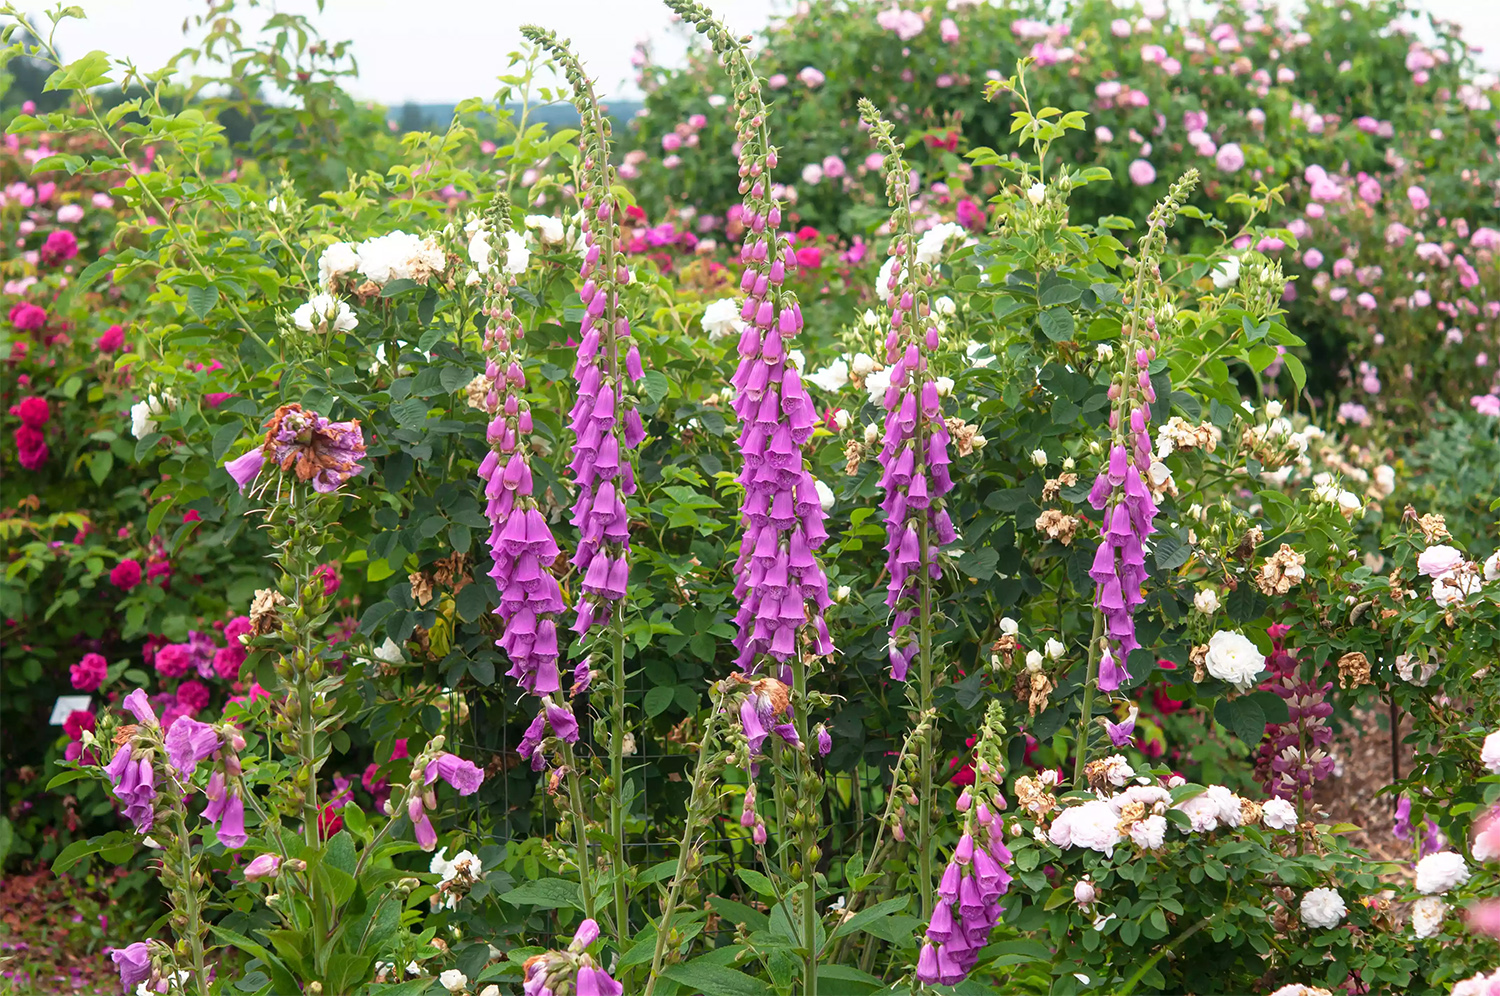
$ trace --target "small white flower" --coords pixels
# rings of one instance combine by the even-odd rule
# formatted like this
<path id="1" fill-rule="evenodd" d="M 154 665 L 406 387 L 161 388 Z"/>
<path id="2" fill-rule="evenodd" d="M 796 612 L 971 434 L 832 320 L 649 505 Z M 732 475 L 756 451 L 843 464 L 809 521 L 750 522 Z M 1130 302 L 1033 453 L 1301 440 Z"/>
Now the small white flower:
<path id="1" fill-rule="evenodd" d="M 919 239 L 916 254 L 917 263 L 927 265 L 936 263 L 943 254 L 948 243 L 953 239 L 962 238 L 965 234 L 963 227 L 954 223 L 942 223 L 926 231 Z M 889 272 L 883 270 L 883 277 L 877 285 L 877 290 L 884 288 L 888 282 Z M 887 260 L 887 265 L 893 264 L 894 256 Z M 889 291 L 885 290 L 885 297 L 889 297 Z"/>
<path id="2" fill-rule="evenodd" d="M 1044 662 L 1043 654 L 1039 651 L 1033 649 L 1027 652 L 1025 659 L 1027 670 L 1033 672 L 1037 672 L 1041 670 Z"/>
<path id="3" fill-rule="evenodd" d="M 1074 902 L 1081 907 L 1090 907 L 1095 901 L 1097 893 L 1091 882 L 1086 877 L 1076 882 L 1073 891 Z"/>
<path id="4" fill-rule="evenodd" d="M 347 242 L 337 242 L 327 247 L 319 257 L 319 281 L 325 287 L 329 286 L 335 278 L 344 276 L 356 270 L 359 265 L 359 257 L 354 244 Z"/>
<path id="5" fill-rule="evenodd" d="M 313 296 L 293 312 L 293 322 L 301 330 L 311 332 L 349 332 L 358 327 L 358 320 L 347 303 L 324 292 Z"/>
<path id="6" fill-rule="evenodd" d="M 1488 735 L 1484 740 L 1481 753 L 1481 760 L 1485 767 L 1493 774 L 1500 774 L 1500 729 Z"/>
<path id="7" fill-rule="evenodd" d="M 1136 773 L 1122 755 L 1116 754 L 1104 759 L 1105 771 L 1105 776 L 1109 783 L 1117 788 L 1123 787 L 1126 783 Z"/>
<path id="8" fill-rule="evenodd" d="M 1265 658 L 1248 638 L 1239 633 L 1220 630 L 1210 638 L 1205 663 L 1209 674 L 1233 685 L 1241 691 L 1246 690 L 1254 685 L 1259 674 L 1264 670 Z"/>
<path id="9" fill-rule="evenodd" d="M 1425 856 L 1417 863 L 1415 871 L 1415 886 L 1418 891 L 1426 895 L 1434 895 L 1444 893 L 1468 881 L 1471 875 L 1461 854 L 1451 851 L 1444 851 Z"/>
<path id="10" fill-rule="evenodd" d="M 863 436 L 866 445 L 874 445 L 878 440 L 880 436 L 880 427 L 874 423 L 869 423 L 865 428 Z"/>
<path id="11" fill-rule="evenodd" d="M 1281 402 L 1276 400 L 1270 400 L 1265 406 L 1265 412 L 1268 419 L 1275 419 L 1281 416 L 1283 410 L 1283 406 Z"/>
<path id="12" fill-rule="evenodd" d="M 1493 581 L 1500 580 L 1500 551 L 1497 551 L 1484 561 L 1483 568 L 1483 575 L 1486 581 Z"/>
<path id="13" fill-rule="evenodd" d="M 1196 593 L 1193 600 L 1194 608 L 1202 614 L 1211 616 L 1220 609 L 1221 604 L 1215 589 L 1203 589 Z"/>
<path id="14" fill-rule="evenodd" d="M 865 387 L 872 403 L 880 403 L 891 382 L 891 374 L 889 370 L 879 370 L 871 373 L 865 377 Z"/>
<path id="15" fill-rule="evenodd" d="M 537 231 L 540 241 L 544 244 L 553 244 L 562 242 L 564 238 L 564 227 L 561 220 L 548 215 L 528 215 L 525 219 L 526 226 Z"/>
<path id="16" fill-rule="evenodd" d="M 814 485 L 822 507 L 825 512 L 831 511 L 835 505 L 836 499 L 834 492 L 829 486 L 820 480 L 814 479 Z"/>
<path id="17" fill-rule="evenodd" d="M 804 370 L 806 362 L 805 354 L 801 350 L 793 349 L 786 352 L 787 359 L 791 364 L 799 373 Z"/>
<path id="18" fill-rule="evenodd" d="M 1046 187 L 1043 183 L 1037 182 L 1030 187 L 1027 192 L 1027 196 L 1030 202 L 1034 205 L 1041 205 L 1045 199 L 1046 195 Z"/>
<path id="19" fill-rule="evenodd" d="M 508 230 L 506 234 L 507 246 L 507 254 L 505 272 L 511 275 L 518 275 L 524 272 L 529 264 L 530 250 L 522 236 L 512 230 Z"/>
<path id="20" fill-rule="evenodd" d="M 1108 343 L 1101 343 L 1096 346 L 1096 357 L 1101 362 L 1107 362 L 1113 359 L 1114 353 L 1113 347 Z"/>
<path id="21" fill-rule="evenodd" d="M 935 381 L 935 387 L 937 392 L 940 397 L 945 397 L 951 394 L 955 383 L 951 378 L 939 376 Z"/>
<path id="22" fill-rule="evenodd" d="M 932 310 L 937 314 L 943 316 L 953 316 L 956 312 L 956 304 L 949 296 L 939 296 L 932 303 Z"/>
<path id="23" fill-rule="evenodd" d="M 851 593 L 851 587 L 847 585 L 841 585 L 836 589 L 834 597 L 836 602 L 846 602 Z"/>
<path id="24" fill-rule="evenodd" d="M 1286 830 L 1293 829 L 1297 824 L 1297 815 L 1295 807 L 1288 801 L 1278 797 L 1273 797 L 1262 804 L 1262 820 L 1269 829 Z"/>
<path id="25" fill-rule="evenodd" d="M 1163 847 L 1167 826 L 1167 822 L 1164 816 L 1153 814 L 1131 825 L 1130 830 L 1131 839 L 1138 847 L 1149 850 Z"/>
<path id="26" fill-rule="evenodd" d="M 1222 291 L 1231 287 L 1238 281 L 1240 273 L 1240 260 L 1232 257 L 1223 261 L 1212 271 L 1211 278 L 1215 288 Z"/>
<path id="27" fill-rule="evenodd" d="M 837 430 L 841 432 L 847 430 L 851 421 L 851 417 L 848 411 L 844 409 L 836 409 L 833 414 L 834 422 Z"/>
<path id="28" fill-rule="evenodd" d="M 460 992 L 468 986 L 468 977 L 456 969 L 449 969 L 442 972 L 439 976 L 439 982 L 450 992 Z"/>
<path id="29" fill-rule="evenodd" d="M 1030 455 L 1031 462 L 1039 468 L 1043 468 L 1047 466 L 1049 458 L 1045 450 L 1039 448 L 1033 450 Z"/>
<path id="30" fill-rule="evenodd" d="M 878 365 L 876 360 L 868 354 L 860 352 L 855 354 L 850 363 L 850 371 L 854 376 L 865 377 L 874 372 Z"/>
<path id="31" fill-rule="evenodd" d="M 1431 584 L 1432 597 L 1439 607 L 1445 608 L 1462 601 L 1481 588 L 1481 580 L 1470 573 L 1460 576 L 1434 579 Z"/>
<path id="32" fill-rule="evenodd" d="M 1425 896 L 1413 903 L 1411 910 L 1411 922 L 1415 936 L 1419 939 L 1425 939 L 1439 933 L 1448 910 L 1448 905 L 1438 896 Z"/>
<path id="33" fill-rule="evenodd" d="M 1048 638 L 1045 645 L 1045 650 L 1046 656 L 1054 660 L 1060 659 L 1063 655 L 1065 651 L 1065 645 L 1055 638 Z"/>
<path id="34" fill-rule="evenodd" d="M 372 655 L 379 661 L 391 664 L 397 664 L 404 663 L 405 659 L 404 654 L 400 646 L 388 636 L 381 646 L 374 649 Z"/>
<path id="35" fill-rule="evenodd" d="M 130 410 L 132 426 L 131 431 L 133 436 L 138 439 L 142 438 L 157 430 L 159 418 L 177 406 L 171 394 L 165 395 L 165 401 L 154 394 L 148 394 L 147 398 L 134 404 Z"/>
<path id="36" fill-rule="evenodd" d="M 1301 900 L 1299 912 L 1303 923 L 1312 929 L 1327 929 L 1336 927 L 1347 913 L 1347 908 L 1341 896 L 1336 890 L 1329 888 L 1319 888 L 1308 891 Z"/>
<path id="37" fill-rule="evenodd" d="M 746 326 L 740 315 L 740 307 L 733 298 L 721 298 L 710 303 L 705 310 L 700 321 L 701 326 L 711 341 L 716 341 L 731 333 L 737 334 Z"/>
<path id="38" fill-rule="evenodd" d="M 1017 621 L 1008 616 L 1000 618 L 999 625 L 1000 630 L 1003 635 L 1014 636 L 1018 635 L 1019 627 Z"/>

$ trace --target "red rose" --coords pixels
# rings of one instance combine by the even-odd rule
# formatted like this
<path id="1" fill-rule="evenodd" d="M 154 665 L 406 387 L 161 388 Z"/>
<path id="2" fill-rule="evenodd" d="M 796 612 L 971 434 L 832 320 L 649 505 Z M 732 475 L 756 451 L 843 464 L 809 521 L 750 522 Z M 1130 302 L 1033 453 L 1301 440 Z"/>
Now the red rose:
<path id="1" fill-rule="evenodd" d="M 128 559 L 120 562 L 112 570 L 110 574 L 110 582 L 121 590 L 128 591 L 132 589 L 142 581 L 142 568 L 139 562 L 133 559 Z"/>

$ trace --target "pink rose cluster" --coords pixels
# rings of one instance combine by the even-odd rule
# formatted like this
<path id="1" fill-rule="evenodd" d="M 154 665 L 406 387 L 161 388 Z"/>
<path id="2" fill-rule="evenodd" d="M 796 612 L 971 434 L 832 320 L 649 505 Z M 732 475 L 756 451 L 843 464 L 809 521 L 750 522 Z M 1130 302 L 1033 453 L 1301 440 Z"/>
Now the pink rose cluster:
<path id="1" fill-rule="evenodd" d="M 29 396 L 10 408 L 10 413 L 18 418 L 21 424 L 15 431 L 14 436 L 21 466 L 29 471 L 39 469 L 47 460 L 49 452 L 45 439 L 44 428 L 50 420 L 50 406 L 46 399 L 38 396 Z"/>

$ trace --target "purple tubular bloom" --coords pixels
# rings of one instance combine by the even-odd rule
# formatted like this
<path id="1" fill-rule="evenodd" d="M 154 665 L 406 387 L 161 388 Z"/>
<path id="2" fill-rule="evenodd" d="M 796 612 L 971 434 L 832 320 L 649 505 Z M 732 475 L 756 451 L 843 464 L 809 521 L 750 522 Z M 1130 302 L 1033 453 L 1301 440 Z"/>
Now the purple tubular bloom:
<path id="1" fill-rule="evenodd" d="M 443 752 L 427 764 L 424 772 L 425 784 L 430 785 L 441 777 L 462 796 L 467 796 L 478 790 L 484 779 L 484 772 L 471 762 L 447 752 Z"/>
<path id="2" fill-rule="evenodd" d="M 623 985 L 615 981 L 604 969 L 581 966 L 578 970 L 576 980 L 576 996 L 623 996 Z"/>
<path id="3" fill-rule="evenodd" d="M 917 968 L 918 979 L 927 984 L 954 985 L 966 978 L 976 965 L 990 934 L 1003 912 L 998 898 L 1008 890 L 1010 878 L 1002 866 L 1011 859 L 1009 852 L 997 839 L 996 830 L 992 827 L 989 843 L 981 843 L 966 833 L 958 853 L 946 868 Z"/>
<path id="4" fill-rule="evenodd" d="M 147 725 L 159 725 L 157 717 L 150 704 L 147 694 L 143 689 L 137 688 L 124 698 L 123 704 L 136 718 L 139 723 Z"/>
<path id="5" fill-rule="evenodd" d="M 556 704 L 548 697 L 544 697 L 542 701 L 545 711 L 546 719 L 555 736 L 569 743 L 576 743 L 579 738 L 579 730 L 577 720 L 566 704 Z"/>
<path id="6" fill-rule="evenodd" d="M 174 723 L 164 739 L 171 763 L 184 778 L 191 776 L 199 762 L 208 758 L 220 748 L 220 736 L 212 726 L 183 716 Z"/>
<path id="7" fill-rule="evenodd" d="M 365 457 L 365 444 L 358 420 L 335 422 L 298 404 L 290 404 L 279 407 L 269 421 L 263 449 L 265 457 L 284 473 L 294 473 L 299 481 L 311 482 L 315 491 L 329 495 L 363 470 L 361 462 Z"/>
<path id="8" fill-rule="evenodd" d="M 119 748 L 105 769 L 111 780 L 112 790 L 123 809 L 125 816 L 131 820 L 140 833 L 150 832 L 154 823 L 154 804 L 157 795 L 154 782 L 154 771 L 148 758 L 135 759 L 131 745 L 127 743 Z"/>
<path id="9" fill-rule="evenodd" d="M 127 992 L 133 992 L 138 985 L 150 979 L 152 971 L 148 944 L 142 942 L 135 942 L 123 948 L 109 949 L 108 954 L 118 969 L 121 981 Z"/>
<path id="10" fill-rule="evenodd" d="M 950 475 L 949 434 L 942 418 L 941 400 L 928 357 L 929 342 L 938 343 L 938 328 L 925 294 L 933 279 L 928 265 L 917 262 L 916 241 L 909 224 L 909 206 L 905 164 L 896 156 L 896 172 L 888 186 L 893 208 L 892 268 L 888 283 L 889 331 L 885 341 L 885 360 L 891 371 L 891 385 L 884 395 L 885 420 L 878 460 L 881 466 L 879 485 L 885 496 L 881 504 L 887 531 L 887 606 L 893 611 L 888 652 L 893 680 L 904 680 L 918 648 L 918 634 L 913 630 L 924 586 L 940 576 L 938 549 L 956 537 L 944 500 L 954 486 Z"/>
<path id="11" fill-rule="evenodd" d="M 587 249 L 580 273 L 584 309 L 574 374 L 577 385 L 576 400 L 569 414 L 574 453 L 569 468 L 577 489 L 571 520 L 581 536 L 571 563 L 583 573 L 572 631 L 584 636 L 609 622 L 626 593 L 629 565 L 629 517 L 624 500 L 637 490 L 629 452 L 645 436 L 637 413 L 626 404 L 627 388 L 644 377 L 639 348 L 631 339 L 631 325 L 621 297 L 628 278 L 616 220 L 619 209 L 609 180 L 609 137 L 589 125 L 585 114 L 583 236 Z"/>
<path id="12" fill-rule="evenodd" d="M 1107 734 L 1113 746 L 1118 747 L 1123 747 L 1129 744 L 1134 733 L 1139 710 L 1137 706 L 1132 705 L 1126 721 L 1116 724 L 1105 720 L 1105 726 Z"/>
<path id="13" fill-rule="evenodd" d="M 244 826 L 244 804 L 240 795 L 227 786 L 223 771 L 215 770 L 210 779 L 204 795 L 209 800 L 201 816 L 215 827 L 218 841 L 226 847 L 231 849 L 244 846 L 248 839 Z"/>
<path id="14" fill-rule="evenodd" d="M 415 840 L 424 850 L 431 850 L 436 846 L 437 836 L 435 829 L 427 815 L 421 793 L 414 793 L 408 802 L 407 811 L 408 816 L 413 824 Z"/>
<path id="15" fill-rule="evenodd" d="M 1100 539 L 1089 574 L 1095 585 L 1094 605 L 1104 614 L 1107 643 L 1101 654 L 1098 685 L 1101 691 L 1114 691 L 1131 678 L 1126 667 L 1130 653 L 1138 647 L 1133 614 L 1145 599 L 1140 588 L 1147 578 L 1144 556 L 1144 543 L 1155 531 L 1156 502 L 1144 482 L 1149 476 L 1151 459 L 1146 429 L 1149 411 L 1143 398 L 1128 414 L 1134 443 L 1128 446 L 1118 442 L 1111 447 L 1107 468 L 1099 473 L 1088 499 L 1093 507 L 1101 512 Z"/>
<path id="16" fill-rule="evenodd" d="M 493 614 L 500 619 L 502 634 L 496 644 L 512 662 L 507 674 L 533 695 L 544 695 L 560 691 L 558 620 L 566 605 L 551 566 L 561 552 L 534 496 L 527 438 L 534 424 L 524 394 L 526 385 L 521 348 L 524 332 L 508 301 L 512 276 L 505 271 L 503 257 L 490 271 L 485 313 L 490 318 L 484 337 L 486 356 L 484 409 L 491 418 L 486 434 L 490 449 L 477 470 L 491 527 L 488 542 L 492 565 L 489 572 L 499 595 Z M 495 233 L 494 250 L 503 256 L 508 243 L 503 233 Z"/>
<path id="17" fill-rule="evenodd" d="M 224 466 L 238 486 L 241 493 L 258 477 L 265 463 L 265 453 L 263 444 L 251 450 L 239 457 L 226 462 Z"/>

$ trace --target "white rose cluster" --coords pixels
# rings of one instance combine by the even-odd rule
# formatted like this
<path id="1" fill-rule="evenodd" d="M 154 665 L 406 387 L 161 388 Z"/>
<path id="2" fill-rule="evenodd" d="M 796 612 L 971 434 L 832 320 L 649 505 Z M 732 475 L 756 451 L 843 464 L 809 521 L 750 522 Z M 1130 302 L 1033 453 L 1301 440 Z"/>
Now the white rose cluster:
<path id="1" fill-rule="evenodd" d="M 1448 905 L 1438 896 L 1425 896 L 1413 903 L 1411 910 L 1411 922 L 1415 936 L 1419 939 L 1429 938 L 1439 933 L 1448 910 Z"/>
<path id="2" fill-rule="evenodd" d="M 731 334 L 738 335 L 744 328 L 746 324 L 740 316 L 740 307 L 733 298 L 721 298 L 710 303 L 706 308 L 700 321 L 700 325 L 711 341 L 717 341 Z"/>
<path id="3" fill-rule="evenodd" d="M 1063 848 L 1076 847 L 1089 849 L 1111 856 L 1114 848 L 1122 839 L 1118 826 L 1119 817 L 1110 803 L 1102 800 L 1092 800 L 1085 803 L 1062 810 L 1054 820 L 1047 835 L 1052 843 Z"/>
<path id="4" fill-rule="evenodd" d="M 131 433 L 135 438 L 141 439 L 158 429 L 159 419 L 178 407 L 178 400 L 169 392 L 164 392 L 159 396 L 154 393 L 148 394 L 146 398 L 135 403 L 130 409 L 131 421 Z"/>
<path id="5" fill-rule="evenodd" d="M 327 293 L 320 293 L 312 296 L 307 302 L 295 309 L 293 316 L 293 323 L 302 331 L 322 333 L 329 332 L 344 333 L 353 331 L 360 323 L 348 304 Z"/>
<path id="6" fill-rule="evenodd" d="M 1201 833 L 1212 832 L 1221 826 L 1236 827 L 1242 823 L 1242 800 L 1226 787 L 1221 785 L 1211 785 L 1203 792 L 1182 801 L 1174 807 L 1188 816 L 1193 831 Z"/>

